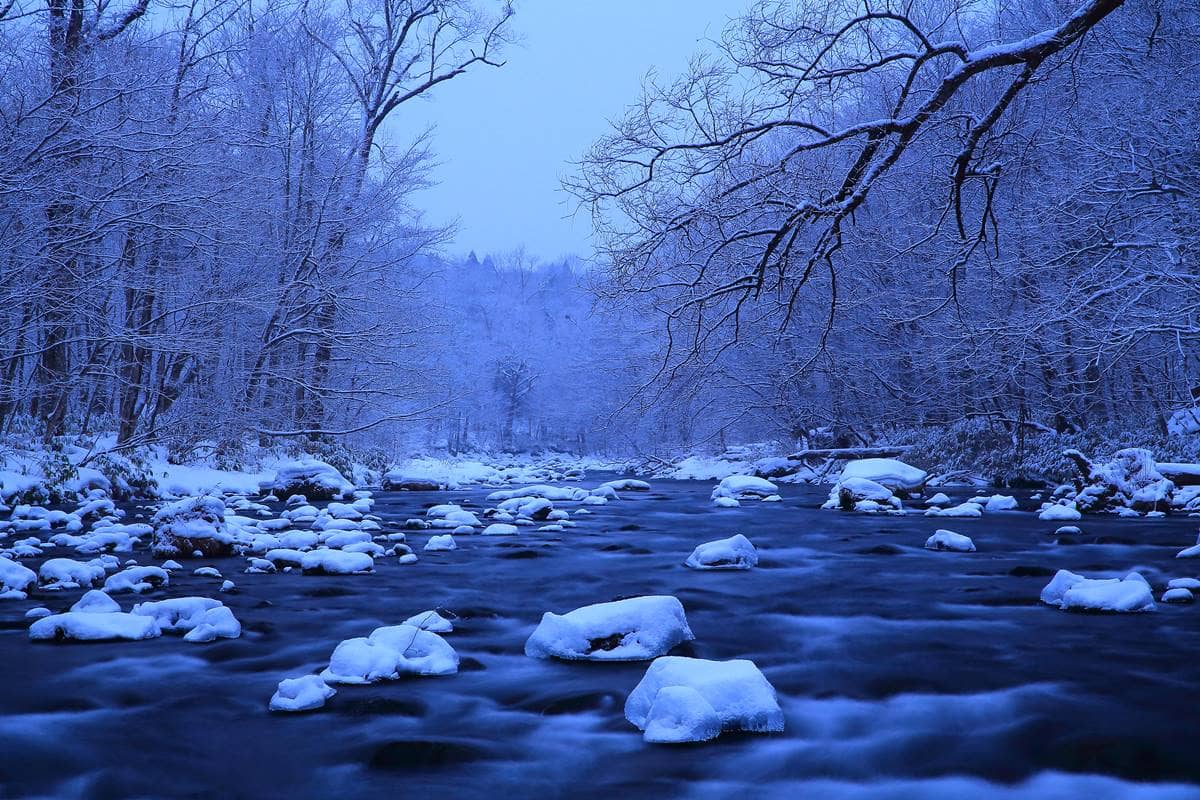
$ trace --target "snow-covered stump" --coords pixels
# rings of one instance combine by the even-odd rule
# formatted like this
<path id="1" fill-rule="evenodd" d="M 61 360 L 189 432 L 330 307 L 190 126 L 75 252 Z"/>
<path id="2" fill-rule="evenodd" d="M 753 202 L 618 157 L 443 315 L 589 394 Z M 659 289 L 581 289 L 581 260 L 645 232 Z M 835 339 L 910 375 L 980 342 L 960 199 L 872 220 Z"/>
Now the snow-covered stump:
<path id="1" fill-rule="evenodd" d="M 758 564 L 758 554 L 753 544 L 741 533 L 728 538 L 704 543 L 696 547 L 685 563 L 688 567 L 698 570 L 748 570 Z"/>
<path id="2" fill-rule="evenodd" d="M 547 611 L 525 645 L 525 655 L 536 658 L 557 658 L 566 660 L 625 661 L 648 660 L 665 654 L 677 645 L 695 638 L 687 622 L 683 607 L 677 598 L 670 596 L 644 596 L 582 607 L 561 616 Z"/>
<path id="3" fill-rule="evenodd" d="M 701 659 L 666 656 L 655 660 L 625 702 L 626 719 L 644 733 L 645 741 L 666 743 L 699 742 L 715 738 L 723 731 L 778 732 L 784 730 L 784 718 L 774 689 L 754 663 L 748 660 L 714 661 Z"/>
<path id="4" fill-rule="evenodd" d="M 153 529 L 152 552 L 157 557 L 190 557 L 199 552 L 204 558 L 226 557 L 234 554 L 234 537 L 226 525 L 225 506 L 219 498 L 206 496 L 182 499 L 165 505 L 156 512 L 152 519 Z"/>

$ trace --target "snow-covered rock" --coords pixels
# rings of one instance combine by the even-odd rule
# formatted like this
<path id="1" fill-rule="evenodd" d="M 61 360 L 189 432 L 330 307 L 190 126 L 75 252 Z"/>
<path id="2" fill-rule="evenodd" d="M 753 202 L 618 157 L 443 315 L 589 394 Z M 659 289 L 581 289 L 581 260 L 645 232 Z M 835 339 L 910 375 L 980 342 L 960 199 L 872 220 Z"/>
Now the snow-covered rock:
<path id="1" fill-rule="evenodd" d="M 276 712 L 302 712 L 316 709 L 324 706 L 326 701 L 336 694 L 336 689 L 327 685 L 318 675 L 306 675 L 299 678 L 283 679 L 279 684 L 269 703 L 269 710 Z"/>
<path id="2" fill-rule="evenodd" d="M 925 512 L 925 516 L 957 518 L 976 518 L 982 516 L 982 507 L 977 503 L 968 501 L 957 505 L 945 508 L 930 508 Z"/>
<path id="3" fill-rule="evenodd" d="M 1061 504 L 1050 504 L 1044 507 L 1039 514 L 1039 519 L 1046 521 L 1075 521 L 1080 520 L 1082 515 L 1073 503 L 1065 503 Z"/>
<path id="4" fill-rule="evenodd" d="M 29 628 L 30 640 L 70 640 L 87 641 L 140 640 L 158 637 L 162 634 L 153 618 L 121 612 L 97 613 L 86 611 L 73 611 L 65 613 L 47 616 L 35 621 Z"/>
<path id="5" fill-rule="evenodd" d="M 944 493 L 938 492 L 925 501 L 926 506 L 942 506 L 949 505 L 952 501 L 950 497 Z"/>
<path id="6" fill-rule="evenodd" d="M 169 584 L 169 574 L 160 567 L 148 566 L 135 566 L 127 568 L 108 577 L 104 583 L 103 590 L 109 594 L 126 592 L 141 593 Z"/>
<path id="7" fill-rule="evenodd" d="M 763 478 L 749 475 L 731 475 L 721 480 L 714 489 L 711 496 L 713 500 L 722 497 L 737 499 L 742 499 L 748 497 L 756 497 L 761 498 L 777 494 L 779 489 L 775 484 Z"/>
<path id="8" fill-rule="evenodd" d="M 272 493 L 280 495 L 304 495 L 308 502 L 336 500 L 350 495 L 355 487 L 334 467 L 317 459 L 306 458 L 279 466 L 273 479 L 260 484 L 260 490 L 265 493 Z"/>
<path id="9" fill-rule="evenodd" d="M 389 491 L 441 491 L 447 488 L 446 483 L 433 478 L 413 476 L 399 470 L 390 470 L 383 475 L 381 485 L 384 490 Z"/>
<path id="10" fill-rule="evenodd" d="M 372 572 L 374 567 L 374 562 L 371 556 L 364 553 L 358 553 L 327 549 L 319 549 L 302 554 L 300 565 L 305 574 L 324 574 L 329 575 L 352 574 L 362 574 Z M 275 561 L 268 552 L 268 559 Z"/>
<path id="11" fill-rule="evenodd" d="M 525 644 L 525 655 L 537 658 L 556 658 L 572 660 L 621 661 L 650 659 L 664 654 L 680 643 L 695 639 L 688 625 L 682 604 L 673 596 L 644 596 L 585 606 L 562 615 L 547 612 Z"/>
<path id="12" fill-rule="evenodd" d="M 486 536 L 513 535 L 518 534 L 518 529 L 515 525 L 504 523 L 493 523 L 485 528 L 481 533 Z"/>
<path id="13" fill-rule="evenodd" d="M 900 511 L 903 507 L 901 501 L 890 488 L 866 478 L 850 476 L 842 479 L 832 488 L 829 499 L 822 508 L 840 508 L 847 511 L 871 512 L 884 511 Z"/>
<path id="14" fill-rule="evenodd" d="M 976 552 L 974 542 L 968 537 L 948 530 L 940 529 L 927 539 L 924 545 L 926 549 L 960 552 Z"/>
<path id="15" fill-rule="evenodd" d="M 119 604 L 103 591 L 94 589 L 88 591 L 68 609 L 72 612 L 105 613 L 115 613 L 121 610 Z"/>
<path id="16" fill-rule="evenodd" d="M 453 631 L 453 624 L 448 620 L 443 617 L 435 610 L 429 610 L 415 615 L 404 621 L 403 625 L 408 625 L 436 633 L 447 633 Z"/>
<path id="17" fill-rule="evenodd" d="M 154 530 L 152 550 L 157 557 L 189 557 L 197 551 L 209 558 L 230 556 L 233 552 L 234 537 L 226 524 L 224 503 L 218 498 L 207 496 L 182 499 L 165 505 L 156 512 L 152 519 Z"/>
<path id="18" fill-rule="evenodd" d="M 928 473 L 898 460 L 886 458 L 868 458 L 849 461 L 844 467 L 838 482 L 842 483 L 851 478 L 862 478 L 884 486 L 894 493 L 917 493 L 922 491 L 928 479 Z"/>
<path id="19" fill-rule="evenodd" d="M 736 498 L 724 496 L 713 497 L 711 502 L 715 507 L 722 508 L 735 508 L 740 507 L 740 503 Z"/>
<path id="20" fill-rule="evenodd" d="M 422 549 L 426 551 L 449 551 L 457 549 L 457 544 L 451 534 L 438 535 L 431 536 Z"/>
<path id="21" fill-rule="evenodd" d="M 723 731 L 778 732 L 784 729 L 784 718 L 774 689 L 754 663 L 748 660 L 715 661 L 667 656 L 655 660 L 628 698 L 625 707 L 626 718 L 644 733 L 648 741 L 675 742 L 704 741 Z M 664 691 L 677 687 L 687 688 L 690 692 L 669 691 L 663 698 Z"/>
<path id="22" fill-rule="evenodd" d="M 616 480 L 604 482 L 598 488 L 608 487 L 617 492 L 626 491 L 631 491 L 642 492 L 651 490 L 651 486 L 648 482 L 636 479 L 628 478 L 622 478 Z"/>
<path id="23" fill-rule="evenodd" d="M 589 496 L 589 492 L 579 487 L 557 487 L 540 484 L 515 489 L 494 491 L 486 497 L 489 502 L 498 502 L 523 497 L 536 497 L 552 501 L 573 501 L 578 502 Z"/>
<path id="24" fill-rule="evenodd" d="M 397 678 L 401 674 L 433 676 L 454 674 L 458 670 L 459 658 L 451 646 L 437 634 L 409 625 L 379 627 L 368 637 L 359 637 L 343 641 L 335 649 L 328 668 L 320 674 L 327 683 L 360 684 Z"/>
<path id="25" fill-rule="evenodd" d="M 1161 597 L 1161 602 L 1176 604 L 1188 604 L 1194 602 L 1194 596 L 1192 591 L 1186 588 L 1170 588 L 1165 591 Z"/>
<path id="26" fill-rule="evenodd" d="M 36 586 L 38 579 L 37 573 L 21 564 L 4 557 L 0 557 L 0 599 L 15 599 L 24 600 L 31 589 Z"/>
<path id="27" fill-rule="evenodd" d="M 1155 606 L 1151 588 L 1141 575 L 1134 572 L 1122 579 L 1089 579 L 1066 570 L 1060 570 L 1042 591 L 1040 596 L 1041 602 L 1067 610 L 1077 610 L 1123 612 L 1153 611 Z"/>
<path id="28" fill-rule="evenodd" d="M 230 609 L 222 604 L 203 612 L 198 619 L 194 620 L 196 624 L 184 635 L 184 641 L 195 643 L 204 643 L 213 641 L 219 638 L 238 638 L 241 633 L 241 625 Z"/>
<path id="29" fill-rule="evenodd" d="M 688 567 L 699 570 L 747 570 L 758 564 L 758 554 L 752 543 L 743 534 L 736 534 L 729 538 L 707 542 L 697 546 L 685 562 Z"/>
<path id="30" fill-rule="evenodd" d="M 43 588 L 53 590 L 64 589 L 89 588 L 104 579 L 105 569 L 97 560 L 81 562 L 65 558 L 53 558 L 43 562 L 38 571 L 39 581 Z"/>

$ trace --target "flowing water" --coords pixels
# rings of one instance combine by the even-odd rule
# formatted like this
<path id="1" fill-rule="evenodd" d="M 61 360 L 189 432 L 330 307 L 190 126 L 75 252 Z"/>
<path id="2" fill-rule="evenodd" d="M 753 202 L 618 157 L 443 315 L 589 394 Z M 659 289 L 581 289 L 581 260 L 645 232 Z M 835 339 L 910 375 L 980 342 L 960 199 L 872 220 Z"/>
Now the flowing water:
<path id="1" fill-rule="evenodd" d="M 784 502 L 719 511 L 708 504 L 709 483 L 657 481 L 650 493 L 627 493 L 561 534 L 526 532 L 514 537 L 457 536 L 457 552 L 422 553 L 425 532 L 409 533 L 421 562 L 409 567 L 381 558 L 374 576 L 242 575 L 242 559 L 197 562 L 145 599 L 196 594 L 220 597 L 244 624 L 242 638 L 195 646 L 174 637 L 114 644 L 31 644 L 23 612 L 36 604 L 65 611 L 80 591 L 0 602 L 0 791 L 2 797 L 523 797 L 1200 798 L 1200 608 L 1160 604 L 1155 614 L 1079 615 L 1041 606 L 1037 594 L 1059 567 L 1092 576 L 1140 569 L 1159 593 L 1168 578 L 1200 574 L 1200 563 L 1173 558 L 1196 539 L 1197 519 L 1084 518 L 1082 535 L 1060 539 L 1031 513 L 993 513 L 967 520 L 857 515 L 817 510 L 826 490 L 784 486 Z M 778 692 L 788 726 L 782 735 L 726 735 L 711 744 L 650 746 L 624 718 L 623 704 L 646 664 L 563 663 L 526 658 L 522 646 L 543 612 L 641 594 L 673 594 L 682 601 L 697 640 L 676 652 L 712 659 L 749 658 L 759 665 Z M 323 710 L 303 715 L 272 715 L 265 707 L 279 680 L 319 670 L 337 643 L 430 608 L 454 612 L 456 631 L 446 636 L 463 658 L 459 675 L 341 687 Z M 760 567 L 749 572 L 695 572 L 681 564 L 696 544 L 741 532 L 760 548 Z M 486 508 L 482 489 L 449 493 L 377 493 L 375 511 L 391 531 L 434 502 L 462 501 Z M 926 552 L 922 542 L 938 527 L 973 536 L 979 553 Z M 218 581 L 189 574 L 200 563 L 211 563 L 238 584 L 237 594 L 217 595 Z M 126 610 L 136 598 L 117 596 Z"/>

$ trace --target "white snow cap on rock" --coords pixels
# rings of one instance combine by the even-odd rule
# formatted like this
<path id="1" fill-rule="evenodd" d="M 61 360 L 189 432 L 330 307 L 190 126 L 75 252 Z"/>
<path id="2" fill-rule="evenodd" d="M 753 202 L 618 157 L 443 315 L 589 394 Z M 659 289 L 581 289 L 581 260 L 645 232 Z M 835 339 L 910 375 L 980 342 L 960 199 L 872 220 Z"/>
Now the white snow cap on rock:
<path id="1" fill-rule="evenodd" d="M 652 488 L 648 482 L 636 479 L 628 478 L 623 478 L 602 483 L 598 488 L 609 488 L 617 492 L 626 491 L 648 491 Z"/>
<path id="2" fill-rule="evenodd" d="M 438 535 L 431 536 L 422 549 L 428 551 L 447 551 L 456 550 L 457 546 L 456 542 L 451 534 Z"/>
<path id="3" fill-rule="evenodd" d="M 339 499 L 353 493 L 354 486 L 334 467 L 324 462 L 310 458 L 307 458 L 279 465 L 274 478 L 259 485 L 260 490 L 264 493 L 274 493 L 280 495 L 304 495 L 307 500 L 328 500 Z"/>
<path id="4" fill-rule="evenodd" d="M 942 550 L 960 552 L 975 552 L 976 548 L 973 542 L 969 537 L 948 530 L 940 529 L 927 539 L 924 545 L 926 549 L 935 550 Z"/>
<path id="5" fill-rule="evenodd" d="M 1089 579 L 1066 570 L 1059 570 L 1051 581 L 1042 591 L 1040 596 L 1041 602 L 1067 610 L 1104 611 L 1113 612 L 1139 612 L 1156 610 L 1151 588 L 1142 576 L 1134 571 L 1122 579 Z"/>
<path id="6" fill-rule="evenodd" d="M 1039 520 L 1050 521 L 1076 521 L 1080 520 L 1082 516 L 1073 502 L 1069 504 L 1051 504 L 1043 508 L 1039 515 Z"/>
<path id="7" fill-rule="evenodd" d="M 713 738 L 722 731 L 778 732 L 784 729 L 784 718 L 774 689 L 754 663 L 748 660 L 715 661 L 667 656 L 655 660 L 628 698 L 625 707 L 626 718 L 644 733 L 648 741 L 671 742 L 704 741 Z M 678 687 L 687 688 L 690 692 L 667 691 Z"/>
<path id="8" fill-rule="evenodd" d="M 374 562 L 369 554 L 327 549 L 321 549 L 301 554 L 300 567 L 307 574 L 324 574 L 329 575 L 360 574 L 373 572 Z M 275 561 L 271 557 L 271 553 L 267 553 L 267 558 Z"/>
<path id="9" fill-rule="evenodd" d="M 486 536 L 507 535 L 514 535 L 518 533 L 518 528 L 513 525 L 505 523 L 493 523 L 485 528 L 481 533 Z"/>
<path id="10" fill-rule="evenodd" d="M 723 479 L 714 489 L 711 496 L 713 500 L 723 497 L 737 499 L 749 496 L 753 496 L 761 498 L 777 494 L 778 488 L 775 484 L 763 478 L 745 475 L 732 475 Z"/>
<path id="11" fill-rule="evenodd" d="M 674 596 L 644 596 L 585 606 L 562 615 L 547 612 L 525 644 L 525 655 L 536 658 L 557 658 L 569 660 L 621 661 L 650 659 L 664 654 L 677 645 L 695 638 L 688 625 L 682 604 Z"/>
<path id="12" fill-rule="evenodd" d="M 851 478 L 863 478 L 882 485 L 893 491 L 920 491 L 924 486 L 928 478 L 928 473 L 896 459 L 880 458 L 865 458 L 848 462 L 843 469 L 838 482 L 842 483 Z"/>
<path id="13" fill-rule="evenodd" d="M 336 694 L 336 689 L 327 685 L 318 675 L 308 675 L 297 678 L 283 679 L 279 684 L 269 703 L 269 710 L 276 712 L 303 712 L 323 707 L 328 699 Z"/>
<path id="14" fill-rule="evenodd" d="M 696 547 L 685 563 L 688 567 L 699 570 L 746 570 L 758 565 L 758 555 L 754 545 L 741 533 L 728 538 L 704 543 Z"/>
<path id="15" fill-rule="evenodd" d="M 406 620 L 402 624 L 411 626 L 436 633 L 448 633 L 454 630 L 453 625 L 450 621 L 441 616 L 436 610 L 429 610 L 415 615 Z"/>
<path id="16" fill-rule="evenodd" d="M 360 684 L 396 678 L 401 674 L 432 676 L 455 674 L 458 670 L 459 658 L 454 649 L 437 634 L 406 624 L 378 628 L 368 637 L 360 637 L 342 641 L 335 649 L 328 668 L 320 674 L 327 683 Z"/>
<path id="17" fill-rule="evenodd" d="M 162 633 L 153 618 L 121 612 L 96 613 L 89 611 L 73 611 L 49 616 L 36 620 L 29 628 L 30 640 L 70 640 L 87 641 L 140 640 L 158 637 Z"/>
<path id="18" fill-rule="evenodd" d="M 38 577 L 34 571 L 8 558 L 0 557 L 0 599 L 26 599 L 28 591 L 36 585 Z"/>

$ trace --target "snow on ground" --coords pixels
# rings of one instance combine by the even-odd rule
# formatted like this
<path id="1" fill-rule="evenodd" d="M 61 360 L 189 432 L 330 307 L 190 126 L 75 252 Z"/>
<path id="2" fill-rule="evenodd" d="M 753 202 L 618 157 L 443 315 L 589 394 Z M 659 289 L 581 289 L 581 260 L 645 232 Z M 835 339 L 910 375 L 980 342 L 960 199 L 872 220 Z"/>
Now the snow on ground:
<path id="1" fill-rule="evenodd" d="M 546 612 L 525 645 L 525 655 L 536 658 L 557 658 L 569 660 L 617 661 L 644 660 L 663 655 L 678 644 L 695 638 L 688 625 L 682 604 L 673 596 L 643 596 L 581 607 L 562 615 Z"/>

